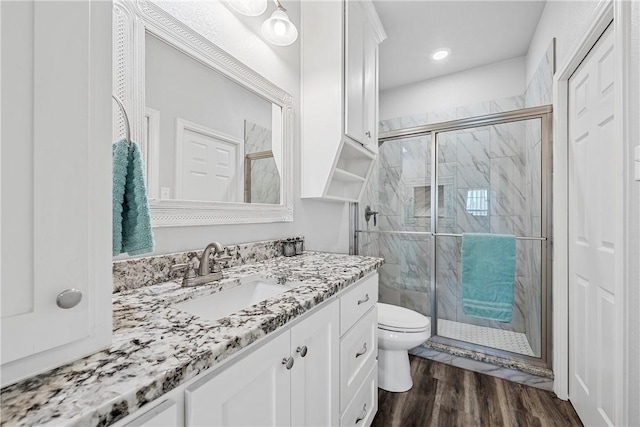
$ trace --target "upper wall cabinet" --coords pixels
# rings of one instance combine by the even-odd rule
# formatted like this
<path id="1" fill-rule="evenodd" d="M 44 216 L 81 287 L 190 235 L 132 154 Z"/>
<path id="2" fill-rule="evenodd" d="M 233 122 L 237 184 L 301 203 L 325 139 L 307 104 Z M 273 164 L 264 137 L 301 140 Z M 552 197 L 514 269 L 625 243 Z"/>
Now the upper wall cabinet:
<path id="1" fill-rule="evenodd" d="M 378 91 L 378 44 L 385 39 L 386 35 L 371 1 L 347 0 L 343 2 L 310 1 L 302 4 L 302 198 L 321 198 L 340 201 L 357 201 L 361 196 L 373 165 L 377 151 Z"/>

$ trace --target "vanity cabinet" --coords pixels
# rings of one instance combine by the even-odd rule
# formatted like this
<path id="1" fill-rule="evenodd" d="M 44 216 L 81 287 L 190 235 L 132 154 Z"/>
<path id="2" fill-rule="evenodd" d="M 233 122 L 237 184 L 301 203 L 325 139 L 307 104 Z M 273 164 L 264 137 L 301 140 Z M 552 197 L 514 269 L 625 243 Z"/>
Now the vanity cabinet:
<path id="1" fill-rule="evenodd" d="M 112 333 L 111 221 L 111 126 L 112 122 L 111 75 L 111 2 L 54 2 L 0 2 L 2 61 L 2 121 L 1 264 L 2 359 L 1 378 L 4 386 L 109 347 Z M 60 302 L 56 297 L 67 290 Z"/>
<path id="2" fill-rule="evenodd" d="M 276 425 L 314 426 L 321 425 L 339 425 L 338 379 L 339 371 L 339 305 L 338 301 L 333 301 L 235 363 L 219 372 L 213 372 L 187 388 L 185 395 L 187 426 Z"/>
<path id="3" fill-rule="evenodd" d="M 128 427 L 140 425 L 160 426 L 167 422 L 177 426 L 370 426 L 377 410 L 377 315 L 378 273 L 371 273 L 355 284 L 271 336 L 252 345 L 215 367 L 164 395 L 140 410 L 117 422 L 115 427 Z"/>
<path id="4" fill-rule="evenodd" d="M 378 79 L 378 44 L 387 38 L 371 1 L 344 0 L 327 2 L 301 2 L 302 84 L 302 197 L 341 201 L 356 201 L 360 199 L 373 166 L 377 151 Z"/>

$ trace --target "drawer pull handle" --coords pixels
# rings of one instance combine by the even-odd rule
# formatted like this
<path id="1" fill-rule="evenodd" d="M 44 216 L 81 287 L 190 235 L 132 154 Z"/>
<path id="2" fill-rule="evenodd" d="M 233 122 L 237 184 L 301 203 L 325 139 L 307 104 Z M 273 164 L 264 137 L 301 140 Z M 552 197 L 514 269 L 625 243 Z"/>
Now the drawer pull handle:
<path id="1" fill-rule="evenodd" d="M 292 368 L 294 364 L 294 359 L 291 357 L 287 358 L 283 358 L 282 360 L 282 364 L 285 365 L 287 370 L 293 369 Z"/>
<path id="2" fill-rule="evenodd" d="M 355 357 L 357 358 L 363 355 L 367 352 L 367 347 L 366 342 L 365 342 L 362 349 L 356 353 Z"/>
<path id="3" fill-rule="evenodd" d="M 365 298 L 357 301 L 358 306 L 359 305 L 365 303 L 369 301 L 369 294 L 367 294 L 369 293 L 365 294 Z"/>
<path id="4" fill-rule="evenodd" d="M 366 402 L 363 407 L 363 410 L 361 416 L 356 419 L 355 424 L 357 424 L 365 418 L 367 413 L 366 406 Z"/>
<path id="5" fill-rule="evenodd" d="M 308 351 L 308 349 L 306 345 L 305 346 L 299 347 L 297 347 L 296 352 L 300 354 L 300 356 L 304 358 L 306 355 Z"/>
<path id="6" fill-rule="evenodd" d="M 371 138 L 371 133 L 372 132 L 368 131 L 367 130 L 366 135 L 368 138 Z"/>

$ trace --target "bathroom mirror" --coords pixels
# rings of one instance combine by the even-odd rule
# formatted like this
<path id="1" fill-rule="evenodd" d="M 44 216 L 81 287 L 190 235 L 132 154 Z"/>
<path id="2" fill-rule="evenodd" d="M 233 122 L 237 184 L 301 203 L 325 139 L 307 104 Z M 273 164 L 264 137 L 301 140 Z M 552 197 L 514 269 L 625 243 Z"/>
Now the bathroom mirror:
<path id="1" fill-rule="evenodd" d="M 292 221 L 292 97 L 287 93 L 166 12 L 153 2 L 139 1 L 114 1 L 114 92 L 124 103 L 131 126 L 131 138 L 138 143 L 146 161 L 148 193 L 153 227 Z M 114 140 L 126 135 L 124 119 L 118 110 L 114 110 Z"/>

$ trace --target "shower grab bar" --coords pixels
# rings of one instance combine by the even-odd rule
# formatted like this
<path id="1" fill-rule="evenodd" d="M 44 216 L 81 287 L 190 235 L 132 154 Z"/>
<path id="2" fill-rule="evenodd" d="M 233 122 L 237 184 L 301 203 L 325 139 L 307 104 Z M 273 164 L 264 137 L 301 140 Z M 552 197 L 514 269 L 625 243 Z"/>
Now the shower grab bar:
<path id="1" fill-rule="evenodd" d="M 448 237 L 462 237 L 462 234 L 446 233 L 419 232 L 409 231 L 390 231 L 368 230 L 356 230 L 357 233 L 387 234 L 396 235 L 414 235 L 433 236 L 437 237 L 441 236 Z M 547 237 L 527 236 L 516 236 L 516 240 L 531 240 L 546 241 L 549 239 Z"/>

